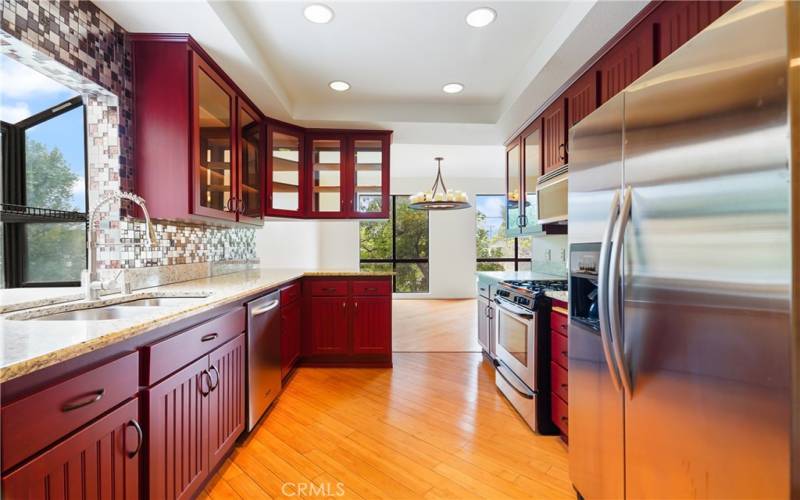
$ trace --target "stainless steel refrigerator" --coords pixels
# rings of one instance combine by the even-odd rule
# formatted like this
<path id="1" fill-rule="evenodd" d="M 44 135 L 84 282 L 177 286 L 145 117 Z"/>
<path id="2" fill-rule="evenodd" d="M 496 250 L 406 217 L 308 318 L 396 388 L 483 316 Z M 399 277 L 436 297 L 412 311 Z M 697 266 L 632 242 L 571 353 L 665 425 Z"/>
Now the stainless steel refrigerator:
<path id="1" fill-rule="evenodd" d="M 570 132 L 569 234 L 570 256 L 569 417 L 570 476 L 577 491 L 585 498 L 785 498 L 798 495 L 796 439 L 797 363 L 800 197 L 798 154 L 800 73 L 799 4 L 742 2 L 576 126 Z"/>

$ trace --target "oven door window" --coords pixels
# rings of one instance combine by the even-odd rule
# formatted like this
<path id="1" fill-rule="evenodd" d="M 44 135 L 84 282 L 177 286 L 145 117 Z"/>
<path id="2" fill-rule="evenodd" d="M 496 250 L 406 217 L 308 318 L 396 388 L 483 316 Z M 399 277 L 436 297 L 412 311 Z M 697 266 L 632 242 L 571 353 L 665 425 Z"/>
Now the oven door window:
<path id="1" fill-rule="evenodd" d="M 520 363 L 527 368 L 528 356 L 527 350 L 529 330 L 527 322 L 522 321 L 507 313 L 499 314 L 498 341 L 502 347 Z"/>

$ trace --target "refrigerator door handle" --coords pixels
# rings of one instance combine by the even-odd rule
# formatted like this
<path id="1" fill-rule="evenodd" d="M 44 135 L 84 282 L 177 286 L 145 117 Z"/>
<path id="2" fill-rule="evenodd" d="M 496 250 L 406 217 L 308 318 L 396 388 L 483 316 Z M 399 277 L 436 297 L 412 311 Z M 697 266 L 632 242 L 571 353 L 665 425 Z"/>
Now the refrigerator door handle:
<path id="1" fill-rule="evenodd" d="M 626 361 L 621 337 L 620 294 L 621 265 L 620 261 L 626 229 L 631 216 L 632 194 L 632 189 L 629 185 L 626 189 L 619 217 L 619 223 L 615 231 L 611 250 L 608 289 L 608 305 L 610 329 L 614 357 L 616 361 L 617 370 L 623 387 L 628 398 L 632 398 L 632 389 L 629 372 L 626 366 Z"/>
<path id="2" fill-rule="evenodd" d="M 612 357 L 610 345 L 610 327 L 608 303 L 608 289 L 609 255 L 611 243 L 611 238 L 619 213 L 619 191 L 615 189 L 608 219 L 604 232 L 600 250 L 598 270 L 598 308 L 600 335 L 604 356 L 614 387 L 618 392 L 622 390 L 616 363 Z"/>

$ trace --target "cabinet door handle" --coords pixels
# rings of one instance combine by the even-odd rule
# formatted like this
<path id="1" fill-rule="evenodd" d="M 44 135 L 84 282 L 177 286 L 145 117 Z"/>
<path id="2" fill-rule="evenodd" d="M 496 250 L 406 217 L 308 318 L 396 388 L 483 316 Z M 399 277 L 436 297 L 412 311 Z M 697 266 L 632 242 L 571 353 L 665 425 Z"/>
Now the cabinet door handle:
<path id="1" fill-rule="evenodd" d="M 207 334 L 202 337 L 201 338 L 201 342 L 206 342 L 211 341 L 217 338 L 218 337 L 218 333 L 209 333 L 211 334 Z"/>
<path id="2" fill-rule="evenodd" d="M 566 146 L 564 143 L 560 144 L 558 149 L 559 151 L 559 157 L 560 159 L 565 161 L 566 160 L 567 150 Z"/>
<path id="3" fill-rule="evenodd" d="M 358 302 L 356 302 L 358 301 L 354 302 L 354 308 L 357 309 L 358 307 Z"/>
<path id="4" fill-rule="evenodd" d="M 234 197 L 230 197 L 228 200 L 227 204 L 226 202 L 226 207 L 227 211 L 232 212 L 233 210 L 233 204 L 236 198 Z"/>
<path id="5" fill-rule="evenodd" d="M 135 449 L 127 453 L 128 458 L 132 458 L 136 456 L 142 448 L 143 442 L 143 431 L 139 423 L 135 419 L 131 419 L 127 424 L 129 426 L 133 426 L 137 434 L 137 444 Z"/>
<path id="6" fill-rule="evenodd" d="M 83 401 L 75 403 L 70 403 L 66 404 L 61 408 L 62 412 L 70 412 L 89 405 L 98 401 L 103 397 L 104 393 L 104 389 L 99 389 L 91 393 L 91 397 Z"/>
<path id="7" fill-rule="evenodd" d="M 241 215 L 245 215 L 247 208 L 246 199 L 240 199 L 239 202 L 240 202 L 239 205 L 240 205 L 239 212 Z"/>
<path id="8" fill-rule="evenodd" d="M 343 309 L 346 308 L 346 302 L 342 302 L 342 307 Z"/>
<path id="9" fill-rule="evenodd" d="M 211 383 L 211 377 L 207 370 L 203 370 L 200 374 L 200 378 L 199 389 L 201 393 L 204 397 L 208 395 L 209 394 L 211 390 L 210 388 L 212 384 Z M 207 376 L 208 380 L 209 391 L 204 390 L 203 383 L 203 382 Z"/>
<path id="10" fill-rule="evenodd" d="M 211 365 L 208 372 L 209 374 L 209 380 L 211 383 L 211 378 L 210 371 L 211 373 L 212 369 L 216 376 L 216 382 L 212 383 L 214 384 L 210 386 L 210 391 L 212 391 L 216 389 L 219 385 L 220 379 L 220 375 L 218 370 L 215 365 Z"/>

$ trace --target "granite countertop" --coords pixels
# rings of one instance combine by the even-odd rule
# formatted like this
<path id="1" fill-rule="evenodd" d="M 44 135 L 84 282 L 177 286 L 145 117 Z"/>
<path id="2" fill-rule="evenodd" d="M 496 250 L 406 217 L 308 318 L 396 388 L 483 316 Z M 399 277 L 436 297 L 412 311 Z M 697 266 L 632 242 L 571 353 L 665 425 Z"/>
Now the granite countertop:
<path id="1" fill-rule="evenodd" d="M 144 307 L 138 317 L 98 321 L 93 320 L 40 321 L 11 319 L 36 315 L 41 309 L 20 311 L 0 316 L 0 383 L 57 363 L 172 323 L 184 318 L 275 288 L 304 276 L 388 276 L 393 273 L 337 270 L 275 269 L 261 268 L 241 272 L 138 290 L 126 299 L 141 294 L 153 296 L 210 295 L 181 305 L 148 310 Z M 24 302 L 26 307 L 40 307 L 44 304 L 59 304 L 46 307 L 52 311 L 72 310 L 85 303 L 75 288 L 43 289 L 18 293 L 9 289 L 1 295 L 7 308 L 16 305 L 17 309 Z M 120 301 L 121 295 L 116 294 L 102 298 L 101 303 Z"/>

